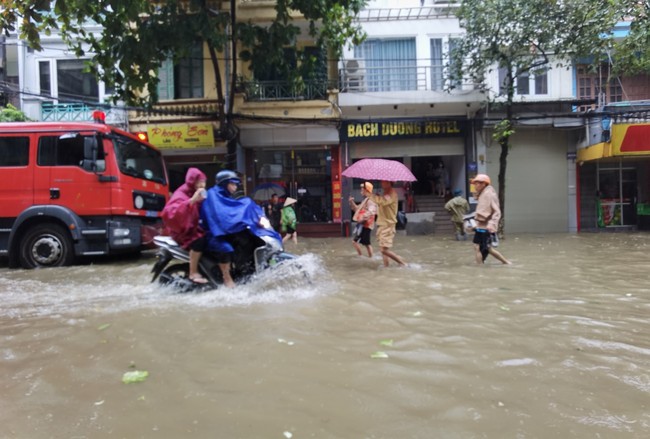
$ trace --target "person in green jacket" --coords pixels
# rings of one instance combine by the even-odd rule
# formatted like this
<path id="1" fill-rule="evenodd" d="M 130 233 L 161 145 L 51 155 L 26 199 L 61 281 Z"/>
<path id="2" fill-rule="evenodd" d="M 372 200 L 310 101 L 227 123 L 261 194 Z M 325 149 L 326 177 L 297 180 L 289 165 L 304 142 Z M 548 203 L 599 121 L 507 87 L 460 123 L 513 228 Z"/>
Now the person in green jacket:
<path id="1" fill-rule="evenodd" d="M 296 215 L 293 206 L 297 201 L 297 200 L 290 197 L 287 197 L 284 203 L 283 207 L 281 211 L 281 231 L 287 234 L 283 238 L 283 243 L 290 239 L 292 239 L 295 244 L 297 244 L 297 232 L 296 228 L 297 224 Z"/>
<path id="2" fill-rule="evenodd" d="M 465 241 L 467 237 L 463 227 L 463 218 L 469 211 L 470 206 L 467 200 L 462 195 L 462 190 L 456 189 L 454 192 L 454 197 L 445 204 L 444 208 L 452 215 L 451 220 L 455 227 L 456 236 L 456 240 L 461 241 Z"/>

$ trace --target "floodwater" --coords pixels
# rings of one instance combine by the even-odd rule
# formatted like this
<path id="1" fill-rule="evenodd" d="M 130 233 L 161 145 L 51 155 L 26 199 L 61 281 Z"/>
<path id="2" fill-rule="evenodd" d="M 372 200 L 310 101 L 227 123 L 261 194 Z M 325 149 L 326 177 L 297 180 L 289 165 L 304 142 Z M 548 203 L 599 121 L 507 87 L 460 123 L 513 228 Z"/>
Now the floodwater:
<path id="1" fill-rule="evenodd" d="M 128 261 L 33 271 L 0 269 L 0 438 L 426 438 L 650 438 L 650 332 L 649 233 L 615 234 L 509 235 L 498 249 L 515 264 L 506 267 L 490 257 L 485 266 L 475 266 L 471 243 L 433 236 L 397 236 L 394 250 L 408 260 L 410 267 L 381 269 L 381 260 L 357 257 L 348 239 L 301 239 L 297 247 L 289 243 L 288 250 L 299 254 L 300 267 L 286 267 L 262 275 L 249 284 L 232 290 L 179 295 L 149 283 L 152 254 Z M 124 384 L 123 374 L 138 370 L 149 374 L 143 382 Z"/>

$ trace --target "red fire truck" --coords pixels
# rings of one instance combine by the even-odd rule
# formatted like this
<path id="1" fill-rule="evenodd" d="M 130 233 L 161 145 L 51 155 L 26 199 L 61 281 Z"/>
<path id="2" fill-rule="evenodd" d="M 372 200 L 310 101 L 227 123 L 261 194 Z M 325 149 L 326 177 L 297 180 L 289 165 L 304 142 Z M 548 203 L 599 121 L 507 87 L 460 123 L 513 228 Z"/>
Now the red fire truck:
<path id="1" fill-rule="evenodd" d="M 167 174 L 161 154 L 155 147 L 122 130 L 99 123 L 0 123 L 0 256 L 7 256 L 11 267 L 21 266 L 25 268 L 71 265 L 77 257 L 112 254 L 138 251 L 152 240 L 161 224 L 160 215 L 169 194 Z"/>

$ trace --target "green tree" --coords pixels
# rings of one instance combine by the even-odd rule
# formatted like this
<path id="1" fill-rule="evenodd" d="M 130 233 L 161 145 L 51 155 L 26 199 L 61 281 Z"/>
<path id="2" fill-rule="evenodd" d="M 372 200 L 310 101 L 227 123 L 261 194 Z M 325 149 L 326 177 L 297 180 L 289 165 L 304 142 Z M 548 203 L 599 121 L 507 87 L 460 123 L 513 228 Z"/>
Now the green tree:
<path id="1" fill-rule="evenodd" d="M 9 103 L 6 107 L 2 108 L 0 106 L 0 122 L 21 122 L 29 120 L 24 113 Z"/>
<path id="2" fill-rule="evenodd" d="M 360 41 L 363 35 L 361 28 L 352 19 L 365 6 L 366 0 L 276 0 L 276 18 L 266 26 L 238 23 L 236 15 L 237 0 L 39 0 L 4 0 L 4 9 L 0 9 L 0 28 L 3 32 L 18 31 L 21 37 L 36 49 L 41 49 L 40 32 L 48 35 L 55 29 L 59 30 L 68 45 L 79 56 L 86 55 L 84 48 L 90 45 L 86 53 L 92 57 L 87 68 L 116 90 L 115 100 L 122 100 L 131 105 L 151 105 L 157 102 L 158 70 L 164 61 L 170 58 L 177 60 L 187 56 L 191 47 L 198 41 L 206 43 L 215 75 L 221 138 L 232 141 L 236 132 L 232 122 L 232 95 L 230 104 L 225 103 L 223 77 L 217 57 L 219 53 L 239 53 L 237 46 L 239 37 L 244 37 L 247 46 L 244 56 L 253 59 L 252 54 L 262 54 L 287 71 L 286 63 L 281 54 L 286 46 L 295 44 L 300 28 L 292 22 L 290 10 L 301 12 L 307 22 L 309 35 L 324 49 L 339 53 L 346 41 Z M 101 26 L 100 34 L 89 33 L 87 24 L 93 22 Z M 235 90 L 236 64 L 232 63 L 232 76 L 225 79 L 232 81 L 231 90 Z M 251 37 L 251 28 L 255 33 L 255 37 Z"/>
<path id="3" fill-rule="evenodd" d="M 619 16 L 624 19 L 630 22 L 630 32 L 628 36 L 613 44 L 613 52 L 615 72 L 628 75 L 635 74 L 650 73 L 650 1 L 628 0 L 620 0 L 620 9 Z"/>
<path id="4" fill-rule="evenodd" d="M 493 138 L 500 146 L 499 170 L 498 179 L 499 187 L 498 194 L 503 214 L 499 230 L 502 234 L 504 230 L 507 157 L 510 146 L 510 138 L 515 132 L 514 113 L 516 78 L 522 74 L 532 73 L 553 67 L 569 66 L 576 57 L 600 54 L 608 43 L 601 34 L 614 27 L 616 15 L 615 0 L 462 0 L 457 14 L 465 33 L 453 52 L 451 64 L 453 77 L 469 78 L 473 83 L 482 85 L 494 102 L 501 103 L 503 110 L 503 119 L 494 126 Z M 485 82 L 486 74 L 499 68 L 505 73 L 503 82 L 499 86 L 499 90 L 488 90 Z"/>

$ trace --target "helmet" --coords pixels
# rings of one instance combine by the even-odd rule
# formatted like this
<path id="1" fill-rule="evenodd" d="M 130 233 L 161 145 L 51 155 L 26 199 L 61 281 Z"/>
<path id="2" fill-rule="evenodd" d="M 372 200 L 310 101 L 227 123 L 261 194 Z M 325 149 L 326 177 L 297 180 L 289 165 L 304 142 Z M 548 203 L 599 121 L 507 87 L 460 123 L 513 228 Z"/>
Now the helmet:
<path id="1" fill-rule="evenodd" d="M 479 182 L 483 182 L 490 186 L 491 182 L 491 181 L 489 176 L 485 174 L 478 174 L 472 179 L 471 183 Z"/>
<path id="2" fill-rule="evenodd" d="M 216 174 L 216 185 L 223 187 L 232 181 L 237 184 L 239 184 L 241 180 L 236 173 L 230 170 L 222 170 Z"/>

